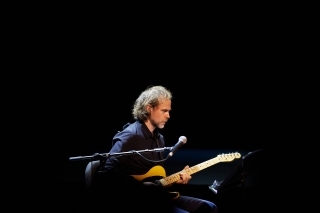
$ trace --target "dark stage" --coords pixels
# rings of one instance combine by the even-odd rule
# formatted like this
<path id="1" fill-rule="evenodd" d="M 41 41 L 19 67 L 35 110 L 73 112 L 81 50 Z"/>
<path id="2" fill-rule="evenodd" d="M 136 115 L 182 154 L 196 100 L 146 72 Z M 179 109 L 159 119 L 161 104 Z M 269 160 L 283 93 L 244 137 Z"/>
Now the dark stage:
<path id="1" fill-rule="evenodd" d="M 4 70 L 1 84 L 4 97 L 3 102 L 2 130 L 8 137 L 2 141 L 2 157 L 9 162 L 4 164 L 4 182 L 5 195 L 3 201 L 5 212 L 15 212 L 19 209 L 35 212 L 89 212 L 93 204 L 85 190 L 84 173 L 87 161 L 69 161 L 70 157 L 93 155 L 95 153 L 106 153 L 110 150 L 112 136 L 128 122 L 132 122 L 131 107 L 140 93 L 149 85 L 163 85 L 173 92 L 171 117 L 162 132 L 168 147 L 174 145 L 182 135 L 187 137 L 187 142 L 167 162 L 167 175 L 178 172 L 186 165 L 193 166 L 223 153 L 239 152 L 243 156 L 257 150 L 264 150 L 263 158 L 259 159 L 245 179 L 245 187 L 240 183 L 216 195 L 209 187 L 215 180 L 223 182 L 237 167 L 238 159 L 228 162 L 221 162 L 193 175 L 189 185 L 176 187 L 182 194 L 195 196 L 210 200 L 217 204 L 221 213 L 238 212 L 288 212 L 309 209 L 314 200 L 310 195 L 316 192 L 317 144 L 319 140 L 319 61 L 314 52 L 319 50 L 319 25 L 315 23 L 316 7 L 304 5 L 279 3 L 275 5 L 261 2 L 233 3 L 215 1 L 147 2 L 108 1 L 97 3 L 28 3 L 18 3 L 10 5 L 4 14 L 3 35 L 3 49 L 6 54 Z M 108 212 L 108 200 L 93 207 L 98 211 Z"/>

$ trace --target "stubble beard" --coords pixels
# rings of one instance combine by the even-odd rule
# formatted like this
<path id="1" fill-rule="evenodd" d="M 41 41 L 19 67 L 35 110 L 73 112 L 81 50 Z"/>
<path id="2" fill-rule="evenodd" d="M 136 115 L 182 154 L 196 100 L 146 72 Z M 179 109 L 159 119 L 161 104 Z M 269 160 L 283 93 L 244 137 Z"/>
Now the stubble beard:
<path id="1" fill-rule="evenodd" d="M 162 124 L 162 122 L 158 122 L 158 123 L 153 120 L 150 120 L 152 125 L 156 128 L 161 129 L 163 129 L 165 125 L 166 124 Z"/>

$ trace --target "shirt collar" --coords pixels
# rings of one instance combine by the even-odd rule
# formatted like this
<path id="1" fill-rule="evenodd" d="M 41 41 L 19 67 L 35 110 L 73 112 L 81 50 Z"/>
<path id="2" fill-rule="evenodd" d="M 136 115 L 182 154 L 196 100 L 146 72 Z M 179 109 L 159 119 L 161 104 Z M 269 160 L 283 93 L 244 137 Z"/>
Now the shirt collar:
<path id="1" fill-rule="evenodd" d="M 142 127 L 142 129 L 141 127 L 143 134 L 144 132 L 145 137 L 147 138 L 155 136 L 155 138 L 158 138 L 159 137 L 159 133 L 157 127 L 152 134 L 144 122 L 140 122 Z"/>

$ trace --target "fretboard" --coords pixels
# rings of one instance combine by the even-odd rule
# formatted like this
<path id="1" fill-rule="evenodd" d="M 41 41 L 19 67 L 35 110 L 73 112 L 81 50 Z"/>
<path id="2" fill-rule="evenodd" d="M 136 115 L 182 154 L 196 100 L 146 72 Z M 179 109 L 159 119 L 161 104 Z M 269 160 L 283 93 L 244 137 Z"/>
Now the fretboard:
<path id="1" fill-rule="evenodd" d="M 211 159 L 196 165 L 189 168 L 185 170 L 184 170 L 187 174 L 191 175 L 202 170 L 207 168 L 211 166 L 220 162 L 218 159 L 218 157 L 214 157 L 216 158 Z M 160 182 L 164 187 L 169 185 L 179 180 L 180 178 L 179 172 L 177 173 L 176 173 L 166 177 L 159 180 Z"/>

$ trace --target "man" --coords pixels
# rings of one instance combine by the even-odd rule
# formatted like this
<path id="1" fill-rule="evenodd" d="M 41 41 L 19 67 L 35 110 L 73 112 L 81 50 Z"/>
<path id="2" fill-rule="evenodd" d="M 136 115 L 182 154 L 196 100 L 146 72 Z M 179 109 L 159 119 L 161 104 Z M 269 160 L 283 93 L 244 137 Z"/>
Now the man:
<path id="1" fill-rule="evenodd" d="M 164 187 L 157 181 L 152 179 L 153 173 L 149 178 L 146 174 L 156 166 L 164 166 L 163 152 L 139 152 L 136 154 L 124 154 L 120 156 L 112 155 L 107 160 L 100 173 L 98 187 L 102 192 L 109 195 L 110 206 L 109 210 L 113 212 L 124 212 L 128 211 L 147 212 L 207 212 L 209 213 L 218 212 L 217 206 L 213 203 L 208 201 L 196 198 L 179 195 L 178 193 L 172 193 L 168 188 Z M 143 91 L 136 100 L 133 107 L 132 112 L 133 118 L 137 121 L 124 127 L 123 131 L 117 133 L 113 138 L 113 146 L 109 153 L 127 153 L 133 150 L 139 151 L 165 147 L 164 137 L 159 133 L 159 129 L 163 129 L 170 117 L 172 93 L 163 86 L 152 86 Z M 189 166 L 187 166 L 179 173 L 180 179 L 173 184 L 187 184 L 192 177 L 184 171 Z M 136 177 L 144 177 L 143 181 Z"/>

